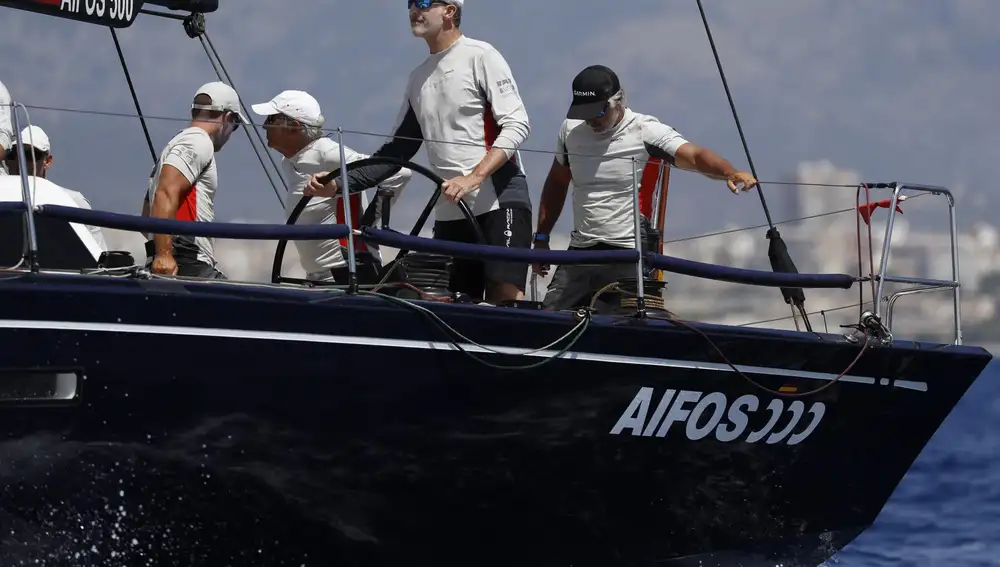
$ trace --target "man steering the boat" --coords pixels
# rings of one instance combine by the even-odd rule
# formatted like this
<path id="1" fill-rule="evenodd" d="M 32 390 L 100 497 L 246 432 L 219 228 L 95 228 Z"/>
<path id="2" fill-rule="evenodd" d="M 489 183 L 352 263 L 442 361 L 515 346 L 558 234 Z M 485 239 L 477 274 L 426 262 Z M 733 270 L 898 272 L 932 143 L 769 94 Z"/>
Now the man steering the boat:
<path id="1" fill-rule="evenodd" d="M 151 176 L 142 215 L 155 218 L 210 222 L 214 221 L 214 198 L 218 183 L 215 153 L 221 151 L 235 130 L 247 121 L 241 110 L 238 95 L 232 87 L 221 82 L 212 82 L 204 85 L 197 90 L 191 106 L 191 123 L 170 140 L 162 151 Z M 146 243 L 147 258 L 151 271 L 156 274 L 215 279 L 227 279 L 218 268 L 214 255 L 214 238 L 175 236 L 165 234 L 155 234 Z"/>
<path id="2" fill-rule="evenodd" d="M 312 175 L 341 168 L 340 145 L 324 135 L 322 128 L 325 120 L 317 100 L 305 91 L 285 90 L 266 103 L 256 104 L 251 107 L 256 114 L 266 117 L 264 124 L 268 145 L 283 156 L 280 169 L 289 191 L 289 197 L 286 201 L 286 218 L 295 209 Z M 347 285 L 349 273 L 343 249 L 347 244 L 347 238 L 323 240 L 294 240 L 303 267 L 310 281 L 330 281 L 342 285 Z M 338 196 L 311 199 L 298 218 L 298 224 L 344 224 L 344 210 L 342 199 Z M 365 243 L 363 239 L 355 239 L 358 283 L 365 285 L 378 284 L 381 275 L 382 261 L 378 245 Z M 382 182 L 379 186 L 395 191 L 391 203 L 400 196 L 412 173 L 409 169 L 403 168 Z M 355 228 L 359 228 L 361 218 L 370 201 L 364 192 L 350 195 L 351 218 Z M 351 162 L 369 157 L 345 146 L 346 161 Z M 376 202 L 374 220 L 380 218 L 382 202 Z"/>
<path id="3" fill-rule="evenodd" d="M 618 250 L 635 248 L 633 157 L 644 164 L 650 157 L 663 159 L 668 164 L 696 171 L 710 178 L 726 180 L 729 188 L 734 194 L 750 190 L 757 182 L 750 173 L 740 171 L 713 151 L 689 142 L 676 131 L 654 117 L 634 112 L 628 107 L 617 75 L 608 67 L 593 64 L 580 72 L 572 83 L 573 100 L 558 135 L 556 153 L 542 190 L 534 245 L 535 249 L 549 249 L 549 236 L 563 208 L 570 183 L 574 185 L 573 204 L 574 228 L 571 235 L 569 250 Z M 634 265 L 560 265 L 554 273 L 543 301 L 544 308 L 556 310 L 569 309 L 586 302 L 595 291 L 613 282 L 637 276 Z M 533 270 L 544 277 L 548 272 L 549 266 L 534 264 Z"/>
<path id="4" fill-rule="evenodd" d="M 425 39 L 431 54 L 410 75 L 393 137 L 372 155 L 411 159 L 425 141 L 431 169 L 443 178 L 442 195 L 435 208 L 434 238 L 469 243 L 477 242 L 473 227 L 455 203 L 462 198 L 473 213 L 487 244 L 528 249 L 531 244 L 531 201 L 518 150 L 530 133 L 529 120 L 512 73 L 505 59 L 491 44 L 464 36 L 460 28 L 465 0 L 407 0 L 412 35 Z M 523 299 L 529 265 L 525 263 L 454 259 L 449 289 L 494 304 Z M 371 188 L 397 172 L 400 166 L 378 165 L 353 170 L 348 177 L 350 190 Z M 339 178 L 323 186 L 314 176 L 305 194 L 328 196 L 340 192 Z"/>
<path id="5" fill-rule="evenodd" d="M 12 149 L 14 136 L 11 113 L 11 108 L 12 98 L 6 86 L 0 80 L 0 158 L 5 158 L 8 151 Z M 3 159 L 0 159 L 0 175 L 4 175 L 8 173 Z"/>

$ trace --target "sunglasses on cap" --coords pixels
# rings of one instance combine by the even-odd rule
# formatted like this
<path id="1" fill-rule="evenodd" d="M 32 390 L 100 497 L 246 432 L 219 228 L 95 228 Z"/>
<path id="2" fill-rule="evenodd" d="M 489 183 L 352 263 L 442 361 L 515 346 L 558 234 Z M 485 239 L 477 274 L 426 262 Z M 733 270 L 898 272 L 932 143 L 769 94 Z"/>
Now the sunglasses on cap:
<path id="1" fill-rule="evenodd" d="M 407 5 L 409 10 L 414 7 L 421 9 L 425 9 L 430 8 L 433 4 L 446 5 L 451 5 L 451 3 L 446 1 L 440 0 L 408 0 Z"/>

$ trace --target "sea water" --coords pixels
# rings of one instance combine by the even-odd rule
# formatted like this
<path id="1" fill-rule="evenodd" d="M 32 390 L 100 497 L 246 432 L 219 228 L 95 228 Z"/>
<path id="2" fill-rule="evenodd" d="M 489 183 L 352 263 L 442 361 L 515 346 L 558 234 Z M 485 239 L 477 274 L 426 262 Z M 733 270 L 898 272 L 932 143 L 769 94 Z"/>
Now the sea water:
<path id="1" fill-rule="evenodd" d="M 902 481 L 872 527 L 828 563 L 830 567 L 1000 567 L 1000 362 L 994 360 L 984 371 L 934 436 Z"/>

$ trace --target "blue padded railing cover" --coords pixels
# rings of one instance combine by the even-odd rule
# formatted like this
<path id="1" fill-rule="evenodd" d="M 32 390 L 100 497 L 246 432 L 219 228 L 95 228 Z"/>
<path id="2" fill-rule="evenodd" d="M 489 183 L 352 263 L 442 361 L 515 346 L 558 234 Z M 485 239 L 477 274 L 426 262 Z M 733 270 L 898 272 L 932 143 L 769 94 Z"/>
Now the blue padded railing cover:
<path id="1" fill-rule="evenodd" d="M 0 202 L 0 214 L 19 213 L 23 213 L 27 210 L 25 203 L 21 201 L 12 202 L 8 201 L 6 202 Z"/>
<path id="2" fill-rule="evenodd" d="M 672 273 L 692 276 L 707 279 L 752 285 L 774 287 L 797 287 L 818 289 L 823 288 L 851 289 L 857 278 L 846 274 L 808 274 L 786 273 L 737 268 L 711 264 L 647 252 L 644 256 L 646 266 Z"/>
<path id="3" fill-rule="evenodd" d="M 110 228 L 158 234 L 210 237 L 228 239 L 275 240 L 283 238 L 294 240 L 322 240 L 347 237 L 351 230 L 345 225 L 322 224 L 318 225 L 295 225 L 246 223 L 196 222 L 144 217 L 54 205 L 43 205 L 38 208 L 37 214 L 79 223 Z"/>
<path id="4" fill-rule="evenodd" d="M 345 237 L 351 232 L 346 225 L 304 225 L 194 222 L 152 218 L 53 205 L 43 205 L 37 208 L 37 214 L 79 223 L 123 230 L 151 233 L 238 239 L 267 240 L 318 240 Z M 564 265 L 597 264 L 634 264 L 639 260 L 636 250 L 607 251 L 569 251 L 508 248 L 431 239 L 382 229 L 366 228 L 361 231 L 365 240 L 392 247 L 464 258 Z M 728 267 L 650 253 L 643 255 L 647 266 L 668 272 L 721 281 L 758 286 L 850 289 L 857 279 L 847 274 L 803 274 L 781 273 Z M 0 213 L 24 212 L 25 208 L 21 202 L 2 202 L 0 206 Z"/>
<path id="5" fill-rule="evenodd" d="M 368 228 L 364 228 L 362 232 L 366 240 L 399 249 L 408 249 L 423 252 L 435 253 L 469 259 L 482 259 L 563 265 L 596 264 L 634 264 L 638 262 L 638 253 L 634 250 L 608 251 L 577 251 L 535 250 L 524 248 L 508 248 L 433 239 L 408 235 L 396 231 Z"/>

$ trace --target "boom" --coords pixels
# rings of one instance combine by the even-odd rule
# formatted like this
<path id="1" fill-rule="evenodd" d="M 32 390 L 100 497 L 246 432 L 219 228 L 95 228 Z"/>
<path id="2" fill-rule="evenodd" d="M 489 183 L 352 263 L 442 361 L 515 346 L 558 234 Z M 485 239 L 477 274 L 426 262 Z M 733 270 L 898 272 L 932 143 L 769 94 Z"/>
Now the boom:
<path id="1" fill-rule="evenodd" d="M 198 13 L 208 13 L 218 10 L 219 0 L 0 0 L 0 7 L 8 7 L 71 20 L 116 28 L 129 28 L 146 4 L 159 6 L 171 10 Z"/>

